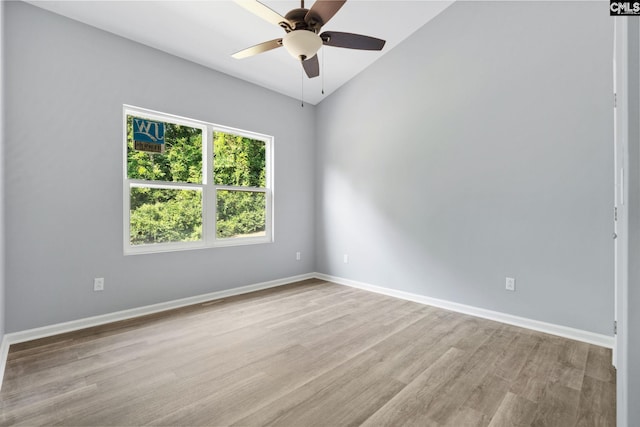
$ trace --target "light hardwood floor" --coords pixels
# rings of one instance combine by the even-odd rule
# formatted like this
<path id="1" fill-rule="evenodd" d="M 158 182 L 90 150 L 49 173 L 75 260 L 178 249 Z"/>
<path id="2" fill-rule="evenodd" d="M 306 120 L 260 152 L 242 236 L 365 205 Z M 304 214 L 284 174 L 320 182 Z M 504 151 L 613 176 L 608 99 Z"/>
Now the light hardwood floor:
<path id="1" fill-rule="evenodd" d="M 317 280 L 308 281 L 11 346 L 0 398 L 0 425 L 134 425 L 343 426 L 352 425 L 379 426 L 615 426 L 615 374 L 608 349 Z"/>

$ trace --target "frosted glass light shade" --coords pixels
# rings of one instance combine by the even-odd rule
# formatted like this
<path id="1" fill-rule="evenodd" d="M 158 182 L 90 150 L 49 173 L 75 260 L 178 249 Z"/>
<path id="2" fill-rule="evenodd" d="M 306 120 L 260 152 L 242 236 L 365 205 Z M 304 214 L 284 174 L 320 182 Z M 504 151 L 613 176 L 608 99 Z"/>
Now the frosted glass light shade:
<path id="1" fill-rule="evenodd" d="M 315 55 L 322 45 L 322 39 L 316 34 L 307 30 L 296 30 L 288 33 L 283 37 L 282 42 L 287 51 L 296 59 L 301 60 L 311 58 Z"/>

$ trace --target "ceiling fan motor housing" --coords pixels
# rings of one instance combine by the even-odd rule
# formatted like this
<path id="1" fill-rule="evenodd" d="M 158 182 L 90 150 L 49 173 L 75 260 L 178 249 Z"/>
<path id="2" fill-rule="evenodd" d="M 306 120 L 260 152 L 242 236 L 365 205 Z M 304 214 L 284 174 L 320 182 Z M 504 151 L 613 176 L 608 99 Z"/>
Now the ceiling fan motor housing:
<path id="1" fill-rule="evenodd" d="M 313 12 L 309 13 L 309 10 L 304 8 L 298 8 L 290 11 L 285 15 L 285 19 L 289 22 L 280 25 L 288 32 L 303 29 L 309 30 L 317 33 L 323 25 L 322 21 L 319 16 Z"/>

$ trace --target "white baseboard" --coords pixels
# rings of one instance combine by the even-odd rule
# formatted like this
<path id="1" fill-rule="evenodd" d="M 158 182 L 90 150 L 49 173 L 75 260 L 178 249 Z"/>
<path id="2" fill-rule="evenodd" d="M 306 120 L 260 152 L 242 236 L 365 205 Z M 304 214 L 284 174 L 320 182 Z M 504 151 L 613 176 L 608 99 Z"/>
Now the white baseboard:
<path id="1" fill-rule="evenodd" d="M 1 390 L 10 345 L 78 330 L 155 313 L 209 301 L 284 285 L 303 280 L 316 278 L 314 273 L 300 275 L 219 291 L 156 304 L 85 318 L 56 324 L 17 332 L 5 334 L 0 345 L 0 388 Z"/>
<path id="2" fill-rule="evenodd" d="M 6 335 L 4 335 L 0 343 L 0 391 L 2 387 L 2 378 L 3 380 L 6 365 L 8 354 L 10 344 L 9 343 Z"/>
<path id="3" fill-rule="evenodd" d="M 151 305 L 90 317 L 27 330 L 5 334 L 0 344 L 0 388 L 1 390 L 10 345 L 83 329 L 160 312 L 209 301 L 252 292 L 284 285 L 308 279 L 316 278 L 314 272 L 300 275 L 219 291 Z"/>
<path id="4" fill-rule="evenodd" d="M 293 283 L 298 281 L 315 278 L 315 274 L 309 273 L 295 276 L 214 292 L 146 306 L 70 321 L 32 329 L 6 334 L 3 341 L 7 341 L 7 350 L 9 345 L 47 337 L 64 333 L 124 320 L 209 301 L 252 292 Z M 4 366 L 1 360 L 0 366 Z M 6 357 L 2 360 L 6 361 Z"/>
<path id="5" fill-rule="evenodd" d="M 613 349 L 614 345 L 614 337 L 600 334 L 521 317 L 476 307 L 397 290 L 391 289 L 320 273 L 315 273 L 315 277 L 335 283 L 361 289 L 386 295 L 423 304 L 437 307 L 473 316 L 496 321 L 541 332 Z"/>
<path id="6" fill-rule="evenodd" d="M 294 276 L 200 295 L 126 310 L 51 325 L 7 334 L 3 338 L 0 344 L 0 389 L 10 345 L 69 332 L 169 310 L 195 304 L 289 284 L 303 280 L 315 278 L 419 303 L 534 330 L 613 349 L 614 343 L 613 337 L 539 321 L 475 307 L 407 292 L 391 289 L 319 273 L 309 273 L 301 275 Z"/>

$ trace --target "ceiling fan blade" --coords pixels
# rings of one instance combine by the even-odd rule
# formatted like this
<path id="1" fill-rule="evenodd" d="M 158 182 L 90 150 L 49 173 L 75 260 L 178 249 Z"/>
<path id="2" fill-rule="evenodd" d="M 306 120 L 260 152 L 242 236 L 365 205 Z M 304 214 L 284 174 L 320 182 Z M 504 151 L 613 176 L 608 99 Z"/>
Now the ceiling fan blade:
<path id="1" fill-rule="evenodd" d="M 337 12 L 344 4 L 347 0 L 316 0 L 315 2 L 305 16 L 305 22 L 312 25 L 315 23 L 319 23 L 319 27 L 325 25 Z"/>
<path id="2" fill-rule="evenodd" d="M 283 22 L 290 26 L 291 24 L 289 21 L 278 13 L 256 0 L 235 0 L 236 3 L 252 13 L 265 20 L 278 26 Z"/>
<path id="3" fill-rule="evenodd" d="M 385 40 L 357 34 L 341 32 L 327 31 L 320 34 L 324 45 L 336 47 L 365 50 L 382 50 L 385 44 Z"/>
<path id="4" fill-rule="evenodd" d="M 261 43 L 240 51 L 233 54 L 232 57 L 236 59 L 241 59 L 245 58 L 261 53 L 277 48 L 282 46 L 282 38 L 276 39 Z"/>
<path id="5" fill-rule="evenodd" d="M 313 78 L 319 76 L 319 63 L 317 55 L 314 55 L 312 58 L 302 61 L 302 65 L 304 69 L 304 70 L 309 78 Z"/>

